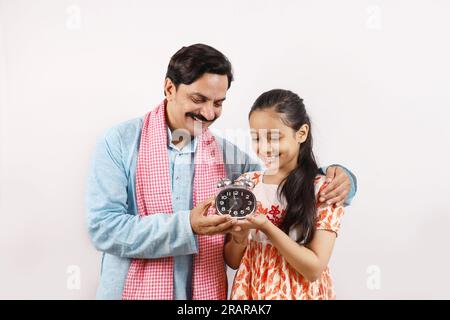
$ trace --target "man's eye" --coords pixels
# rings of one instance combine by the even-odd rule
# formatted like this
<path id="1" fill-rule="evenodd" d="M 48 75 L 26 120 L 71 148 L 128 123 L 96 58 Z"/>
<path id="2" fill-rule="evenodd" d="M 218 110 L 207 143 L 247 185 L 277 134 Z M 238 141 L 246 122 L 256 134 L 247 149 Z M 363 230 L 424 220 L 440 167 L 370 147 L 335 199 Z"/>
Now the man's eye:
<path id="1" fill-rule="evenodd" d="M 222 107 L 222 103 L 217 103 L 216 102 L 215 107 L 220 108 L 218 107 Z"/>
<path id="2" fill-rule="evenodd" d="M 198 99 L 192 98 L 192 101 L 197 104 L 199 104 L 203 102 L 203 101 Z"/>

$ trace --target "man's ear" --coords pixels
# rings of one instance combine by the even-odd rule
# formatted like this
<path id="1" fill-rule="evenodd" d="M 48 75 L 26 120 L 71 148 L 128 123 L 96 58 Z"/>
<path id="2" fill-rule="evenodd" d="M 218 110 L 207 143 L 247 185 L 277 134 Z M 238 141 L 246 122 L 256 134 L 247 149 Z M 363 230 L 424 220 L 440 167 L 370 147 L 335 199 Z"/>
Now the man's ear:
<path id="1" fill-rule="evenodd" d="M 296 133 L 296 139 L 298 143 L 304 143 L 306 140 L 308 136 L 309 132 L 309 125 L 307 124 L 305 124 L 300 127 L 300 128 Z"/>
<path id="2" fill-rule="evenodd" d="M 176 88 L 174 84 L 171 79 L 167 78 L 166 78 L 164 82 L 164 94 L 168 101 L 171 101 L 174 97 L 176 92 Z"/>

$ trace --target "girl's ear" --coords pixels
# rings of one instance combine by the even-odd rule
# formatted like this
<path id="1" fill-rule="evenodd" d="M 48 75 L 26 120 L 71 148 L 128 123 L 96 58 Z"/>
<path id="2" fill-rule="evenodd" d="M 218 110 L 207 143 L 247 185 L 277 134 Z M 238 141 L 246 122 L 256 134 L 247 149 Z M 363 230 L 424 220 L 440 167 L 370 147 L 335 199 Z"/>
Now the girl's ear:
<path id="1" fill-rule="evenodd" d="M 171 79 L 167 78 L 166 77 L 164 84 L 164 92 L 165 96 L 169 102 L 170 101 L 173 100 L 174 97 L 176 92 L 176 88 Z"/>
<path id="2" fill-rule="evenodd" d="M 307 138 L 309 133 L 309 125 L 307 124 L 303 124 L 300 129 L 296 132 L 296 139 L 299 144 L 300 144 L 306 141 Z"/>

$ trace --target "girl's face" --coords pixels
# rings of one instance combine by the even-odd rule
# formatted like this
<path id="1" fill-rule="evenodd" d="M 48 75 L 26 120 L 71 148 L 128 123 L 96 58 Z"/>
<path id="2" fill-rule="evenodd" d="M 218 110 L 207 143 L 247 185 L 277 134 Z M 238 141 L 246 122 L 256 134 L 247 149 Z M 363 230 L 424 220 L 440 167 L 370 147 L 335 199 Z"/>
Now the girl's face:
<path id="1" fill-rule="evenodd" d="M 299 155 L 300 146 L 306 139 L 309 128 L 307 124 L 303 125 L 297 132 L 282 121 L 283 114 L 276 112 L 274 108 L 267 108 L 262 110 L 257 110 L 252 112 L 249 119 L 254 150 L 258 156 L 264 163 L 267 169 L 266 173 L 276 174 L 280 169 L 284 172 L 289 172 L 296 168 Z"/>

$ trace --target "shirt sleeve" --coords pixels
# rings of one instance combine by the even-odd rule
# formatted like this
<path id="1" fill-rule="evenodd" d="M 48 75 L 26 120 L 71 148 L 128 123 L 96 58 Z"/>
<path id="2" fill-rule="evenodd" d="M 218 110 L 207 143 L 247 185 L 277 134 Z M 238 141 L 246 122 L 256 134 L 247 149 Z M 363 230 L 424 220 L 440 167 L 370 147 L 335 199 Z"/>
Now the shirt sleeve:
<path id="1" fill-rule="evenodd" d="M 86 199 L 88 232 L 94 245 L 98 250 L 114 255 L 127 258 L 143 258 L 147 259 L 192 254 L 198 252 L 197 238 L 193 233 L 190 223 L 189 211 L 182 211 L 171 214 L 159 213 L 146 216 L 141 216 L 128 213 L 128 178 L 123 163 L 120 137 L 118 133 L 111 129 L 99 141 L 94 154 L 88 176 Z"/>
<path id="2" fill-rule="evenodd" d="M 317 211 L 316 230 L 325 230 L 335 232 L 337 236 L 340 231 L 341 224 L 341 220 L 344 214 L 344 206 L 329 205 L 325 203 L 318 203 L 317 207 Z M 325 180 L 326 179 L 322 178 L 319 183 L 318 190 L 319 190 L 316 194 L 316 198 L 318 195 L 326 186 Z"/>

